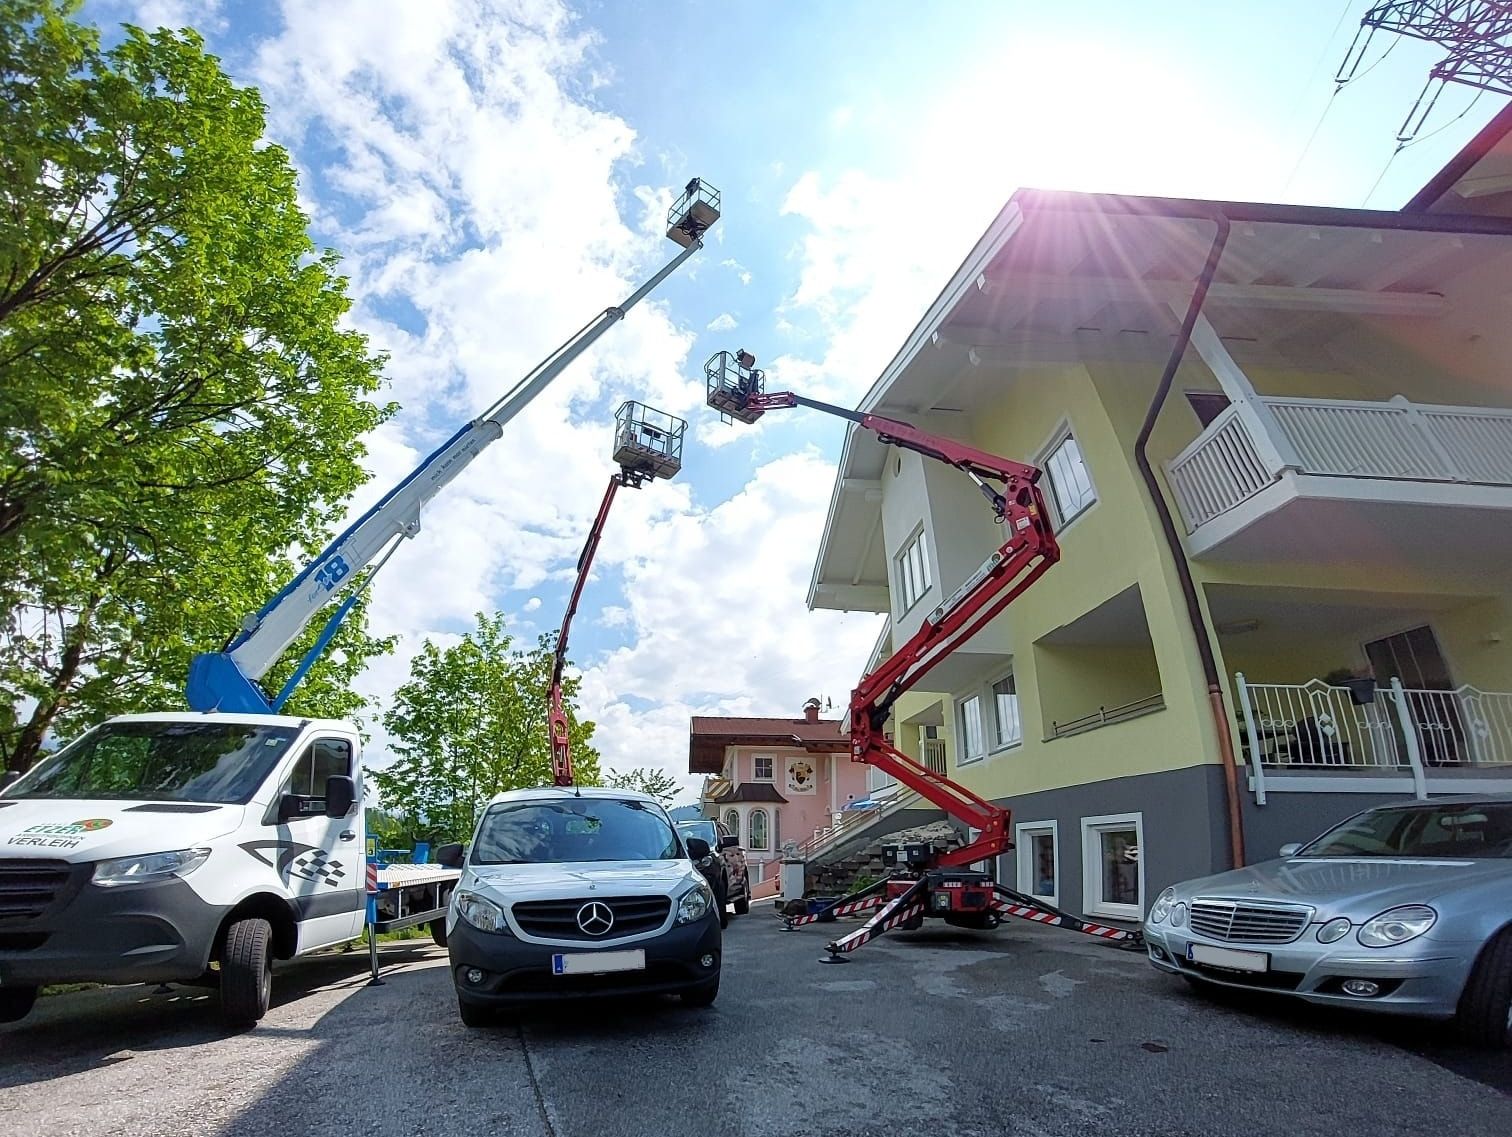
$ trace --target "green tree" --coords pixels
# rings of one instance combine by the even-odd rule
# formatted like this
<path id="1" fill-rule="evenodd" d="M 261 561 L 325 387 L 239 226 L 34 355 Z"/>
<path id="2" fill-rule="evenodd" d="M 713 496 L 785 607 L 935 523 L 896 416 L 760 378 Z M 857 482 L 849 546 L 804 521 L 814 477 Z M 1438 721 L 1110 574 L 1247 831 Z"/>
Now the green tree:
<path id="1" fill-rule="evenodd" d="M 285 150 L 264 140 L 264 108 L 257 91 L 233 85 L 195 33 L 125 27 L 119 44 L 103 49 L 97 32 L 71 18 L 78 4 L 59 0 L 0 0 L 0 424 L 0 706 L 6 766 L 26 769 L 48 731 L 68 734 L 108 714 L 178 705 L 192 652 L 215 647 L 294 572 L 290 551 L 321 548 L 365 475 L 361 438 L 394 410 L 373 402 L 381 364 L 362 336 L 342 326 L 349 302 L 334 252 L 315 249 L 296 199 L 296 176 Z M 371 656 L 392 646 L 369 637 L 356 612 L 290 710 L 343 715 L 361 706 L 348 682 Z"/>
<path id="2" fill-rule="evenodd" d="M 428 639 L 411 663 L 410 679 L 397 689 L 382 723 L 393 739 L 397 760 L 385 769 L 372 771 L 385 809 L 424 821 L 428 832 L 454 840 L 468 840 L 482 807 L 493 794 L 509 789 L 551 784 L 552 774 L 547 718 L 547 694 L 554 654 L 554 635 L 544 635 L 528 650 L 517 648 L 500 615 L 477 614 L 477 628 L 444 650 Z M 597 785 L 600 779 L 597 753 L 590 744 L 595 724 L 576 715 L 577 677 L 563 676 L 563 702 L 569 721 L 575 779 L 579 785 Z"/>
<path id="3" fill-rule="evenodd" d="M 641 791 L 661 801 L 663 805 L 669 805 L 682 788 L 677 779 L 663 770 L 651 768 L 638 767 L 624 772 L 610 770 L 603 776 L 604 784 L 613 787 Z"/>

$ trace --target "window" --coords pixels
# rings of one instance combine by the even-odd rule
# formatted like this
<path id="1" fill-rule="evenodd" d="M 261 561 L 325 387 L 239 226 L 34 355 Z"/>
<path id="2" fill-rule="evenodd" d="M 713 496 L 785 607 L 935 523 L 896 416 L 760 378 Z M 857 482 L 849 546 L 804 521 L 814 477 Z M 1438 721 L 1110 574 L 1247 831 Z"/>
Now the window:
<path id="1" fill-rule="evenodd" d="M 1142 814 L 1082 818 L 1084 883 L 1084 901 L 1089 914 L 1136 920 L 1141 919 L 1143 911 L 1142 846 Z"/>
<path id="2" fill-rule="evenodd" d="M 771 782 L 774 778 L 774 759 L 770 756 L 758 756 L 753 757 L 753 780 L 758 781 Z"/>
<path id="3" fill-rule="evenodd" d="M 1228 396 L 1221 392 L 1187 391 L 1185 394 L 1189 404 L 1205 430 L 1230 404 Z"/>
<path id="4" fill-rule="evenodd" d="M 741 831 L 739 812 L 734 809 L 728 809 L 724 816 L 724 824 L 731 834 L 738 836 Z"/>
<path id="5" fill-rule="evenodd" d="M 962 762 L 972 761 L 982 757 L 985 752 L 980 696 L 972 695 L 961 702 L 961 735 L 963 742 Z"/>
<path id="6" fill-rule="evenodd" d="M 1055 515 L 1056 529 L 1063 528 L 1096 502 L 1096 494 L 1076 438 L 1068 432 L 1050 449 L 1044 464 L 1051 489 L 1050 504 Z"/>
<path id="7" fill-rule="evenodd" d="M 896 557 L 898 589 L 902 602 L 900 612 L 906 612 L 914 606 L 930 586 L 930 580 L 925 545 L 925 534 L 920 530 Z"/>
<path id="8" fill-rule="evenodd" d="M 1017 744 L 1023 740 L 1015 676 L 1011 673 L 992 685 L 995 722 L 996 746 L 1003 747 Z"/>
<path id="9" fill-rule="evenodd" d="M 767 810 L 760 808 L 756 808 L 751 811 L 749 819 L 749 832 L 748 849 L 755 851 L 767 851 L 769 838 L 768 819 Z"/>
<path id="10" fill-rule="evenodd" d="M 1058 877 L 1058 826 L 1055 821 L 1015 825 L 1015 843 L 1018 859 L 1016 876 L 1018 891 L 1048 900 L 1052 904 L 1059 904 Z"/>
<path id="11" fill-rule="evenodd" d="M 324 798 L 326 781 L 330 776 L 350 775 L 351 745 L 344 739 L 324 738 L 315 740 L 299 759 L 284 789 L 284 793 L 313 798 Z"/>

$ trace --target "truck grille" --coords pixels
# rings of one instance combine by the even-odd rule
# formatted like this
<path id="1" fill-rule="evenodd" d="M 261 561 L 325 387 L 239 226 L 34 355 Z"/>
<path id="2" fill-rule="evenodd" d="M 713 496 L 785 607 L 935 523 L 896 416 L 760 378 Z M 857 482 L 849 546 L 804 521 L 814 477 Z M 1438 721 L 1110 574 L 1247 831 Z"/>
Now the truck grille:
<path id="1" fill-rule="evenodd" d="M 54 901 L 61 890 L 68 884 L 73 867 L 62 860 L 44 859 L 0 859 L 0 921 L 33 919 L 41 915 Z"/>
<path id="2" fill-rule="evenodd" d="M 1308 924 L 1313 909 L 1303 906 L 1278 904 L 1274 905 L 1211 899 L 1196 899 L 1191 903 L 1190 922 L 1192 930 L 1213 939 L 1233 942 L 1278 944 L 1293 941 Z"/>
<path id="3" fill-rule="evenodd" d="M 512 907 L 513 915 L 521 930 L 530 935 L 549 939 L 591 942 L 654 931 L 664 923 L 670 911 L 671 900 L 664 896 L 621 896 L 617 897 L 592 897 L 564 900 L 517 902 Z M 613 915 L 613 925 L 597 935 L 586 932 L 579 926 L 578 915 L 585 906 L 594 903 L 606 906 Z"/>

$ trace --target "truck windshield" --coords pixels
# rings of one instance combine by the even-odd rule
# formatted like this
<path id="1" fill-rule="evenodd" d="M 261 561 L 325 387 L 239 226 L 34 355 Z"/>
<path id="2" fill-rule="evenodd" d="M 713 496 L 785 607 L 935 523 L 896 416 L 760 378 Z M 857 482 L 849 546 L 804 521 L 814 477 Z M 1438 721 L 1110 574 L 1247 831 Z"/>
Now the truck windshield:
<path id="1" fill-rule="evenodd" d="M 657 808 L 641 801 L 588 797 L 566 797 L 561 800 L 543 800 L 507 803 L 494 806 L 484 816 L 470 857 L 473 864 L 518 864 L 664 860 L 682 857 L 681 844 L 674 830 Z"/>
<path id="2" fill-rule="evenodd" d="M 0 795 L 9 798 L 164 800 L 209 803 L 245 803 L 273 770 L 298 733 L 295 727 L 217 722 L 144 722 L 106 723 L 45 759 Z"/>

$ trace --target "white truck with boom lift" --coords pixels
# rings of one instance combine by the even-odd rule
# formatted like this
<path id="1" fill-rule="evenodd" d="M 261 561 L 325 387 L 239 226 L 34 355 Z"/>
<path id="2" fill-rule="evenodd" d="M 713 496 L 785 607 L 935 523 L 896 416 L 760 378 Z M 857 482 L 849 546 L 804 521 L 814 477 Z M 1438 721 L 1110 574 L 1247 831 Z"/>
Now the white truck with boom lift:
<path id="1" fill-rule="evenodd" d="M 101 723 L 0 790 L 0 1023 L 28 1015 L 42 986 L 70 982 L 174 982 L 218 986 L 224 1017 L 236 1026 L 255 1023 L 269 1008 L 273 962 L 350 941 L 368 929 L 374 981 L 378 981 L 374 931 L 443 921 L 458 870 L 440 865 L 380 866 L 369 853 L 364 826 L 360 734 L 353 723 L 286 716 L 279 712 L 402 539 L 418 534 L 423 506 L 502 433 L 504 426 L 606 331 L 703 246 L 703 235 L 719 216 L 719 192 L 695 177 L 669 211 L 667 235 L 682 249 L 622 303 L 604 310 L 483 414 L 469 422 L 336 538 L 216 652 L 194 658 L 186 690 L 190 711 L 121 716 Z M 281 690 L 270 697 L 257 684 L 315 617 L 340 597 L 340 602 Z"/>

